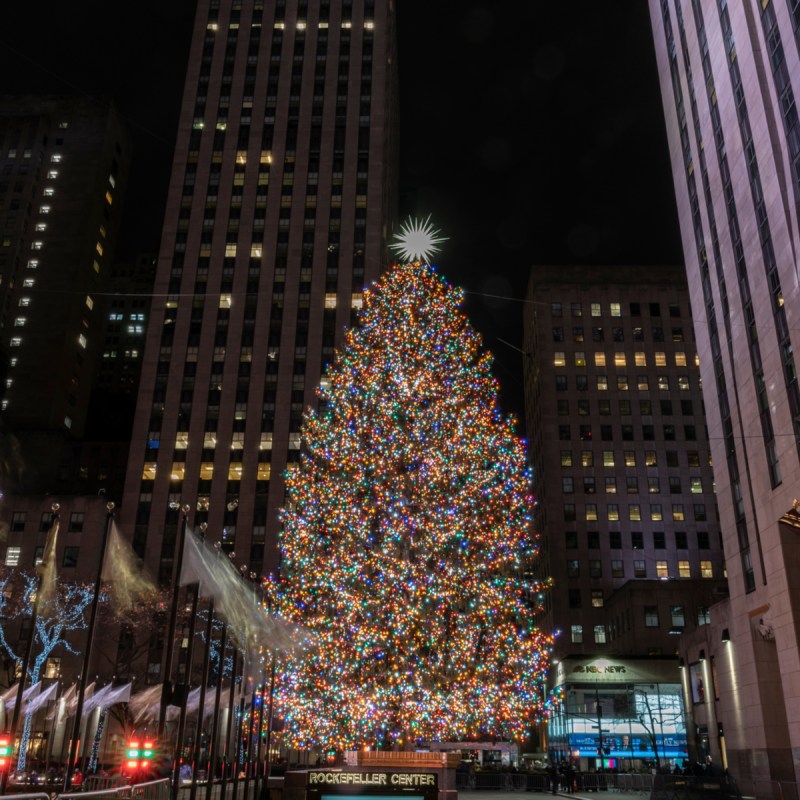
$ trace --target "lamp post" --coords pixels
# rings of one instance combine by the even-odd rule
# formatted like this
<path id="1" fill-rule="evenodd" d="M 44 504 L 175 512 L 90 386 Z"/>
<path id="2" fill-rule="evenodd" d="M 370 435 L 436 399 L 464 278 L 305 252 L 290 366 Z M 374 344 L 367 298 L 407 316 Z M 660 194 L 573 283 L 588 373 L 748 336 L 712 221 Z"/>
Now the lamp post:
<path id="1" fill-rule="evenodd" d="M 602 725 L 602 707 L 599 696 L 599 688 L 596 682 L 595 691 L 597 721 L 597 725 L 599 740 L 598 752 L 599 758 L 599 765 L 598 772 L 604 771 L 603 770 L 604 759 L 603 734 L 604 731 Z"/>
<path id="2" fill-rule="evenodd" d="M 76 760 L 80 736 L 81 721 L 83 710 L 85 691 L 88 679 L 92 648 L 100 594 L 105 553 L 112 524 L 115 504 L 109 501 L 106 505 L 106 520 L 100 550 L 97 574 L 94 589 L 88 626 L 87 639 L 79 687 L 77 694 L 77 701 L 68 758 L 65 771 L 64 784 L 64 792 L 69 791 Z"/>

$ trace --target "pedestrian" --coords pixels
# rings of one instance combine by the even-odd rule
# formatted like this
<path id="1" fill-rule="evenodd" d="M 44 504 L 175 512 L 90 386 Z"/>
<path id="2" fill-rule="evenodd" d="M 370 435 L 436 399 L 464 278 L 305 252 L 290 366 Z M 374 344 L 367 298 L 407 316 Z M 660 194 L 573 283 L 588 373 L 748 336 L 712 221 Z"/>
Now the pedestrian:
<path id="1" fill-rule="evenodd" d="M 554 796 L 557 792 L 559 783 L 559 774 L 555 764 L 551 764 L 549 769 L 549 773 L 551 784 L 551 791 Z"/>
<path id="2" fill-rule="evenodd" d="M 565 770 L 566 785 L 566 789 L 568 793 L 573 793 L 575 789 L 575 772 L 574 767 L 572 763 L 568 763 Z"/>

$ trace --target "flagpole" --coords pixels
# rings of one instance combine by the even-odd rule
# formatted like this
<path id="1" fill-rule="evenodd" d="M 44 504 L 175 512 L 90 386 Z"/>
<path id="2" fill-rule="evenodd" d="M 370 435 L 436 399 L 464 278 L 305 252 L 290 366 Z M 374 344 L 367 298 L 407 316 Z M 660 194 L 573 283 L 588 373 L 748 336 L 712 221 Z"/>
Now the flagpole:
<path id="1" fill-rule="evenodd" d="M 182 686 L 179 711 L 179 719 L 174 763 L 173 786 L 173 797 L 177 799 L 180 786 L 180 771 L 184 748 L 184 741 L 187 711 L 187 701 L 191 685 L 194 651 L 195 623 L 199 598 L 200 584 L 196 582 L 193 586 L 194 590 L 190 614 L 184 683 Z"/>
<path id="2" fill-rule="evenodd" d="M 101 543 L 97 575 L 95 583 L 89 620 L 86 644 L 80 682 L 77 695 L 77 703 L 73 727 L 72 738 L 69 745 L 69 754 L 66 766 L 63 791 L 68 792 L 70 788 L 78 749 L 85 691 L 88 679 L 91 658 L 91 654 L 101 587 L 104 559 L 113 520 L 113 514 L 115 506 L 114 502 L 107 502 L 106 507 L 107 514 L 104 532 Z"/>
<path id="3" fill-rule="evenodd" d="M 13 747 L 15 743 L 20 714 L 23 701 L 24 688 L 27 681 L 28 673 L 36 632 L 36 626 L 44 573 L 44 569 L 40 570 L 31 609 L 31 628 L 23 659 L 16 700 L 9 730 L 9 739 Z M 53 503 L 51 506 L 52 516 L 50 533 L 54 526 L 58 525 L 60 507 L 59 503 Z M 10 769 L 6 769 L 0 775 L 0 795 L 5 794 L 8 776 Z"/>
<path id="4" fill-rule="evenodd" d="M 208 752 L 208 758 L 210 777 L 207 782 L 206 793 L 206 800 L 212 800 L 213 786 L 213 779 L 216 769 L 217 752 L 219 748 L 219 718 L 222 682 L 224 674 L 225 652 L 227 641 L 227 622 L 223 621 L 220 642 L 220 658 L 216 679 L 214 712 L 211 730 L 211 737 Z"/>
<path id="5" fill-rule="evenodd" d="M 168 622 L 168 632 L 166 640 L 166 651 L 158 725 L 159 734 L 163 736 L 166 719 L 166 714 L 171 692 L 172 663 L 174 651 L 174 642 L 178 611 L 178 605 L 180 590 L 180 580 L 182 568 L 184 544 L 190 507 L 187 503 L 179 507 L 183 515 L 176 544 L 175 565 L 172 584 L 173 588 L 170 615 Z M 176 507 L 170 504 L 171 509 Z"/>
<path id="6" fill-rule="evenodd" d="M 234 706 L 235 701 L 234 692 L 236 681 L 238 666 L 238 650 L 234 643 L 231 674 L 228 703 L 228 715 L 226 723 L 226 732 L 224 745 L 223 764 L 223 776 L 221 788 L 221 797 L 226 798 L 228 771 L 228 767 L 226 763 L 229 759 L 231 747 L 231 735 L 233 726 Z M 234 769 L 239 765 L 234 764 Z"/>
<path id="7" fill-rule="evenodd" d="M 209 603 L 206 633 L 206 647 L 203 665 L 199 701 L 197 727 L 194 750 L 192 780 L 190 792 L 190 800 L 196 800 L 198 763 L 202 752 L 202 731 L 204 720 L 206 690 L 209 674 L 210 651 L 211 639 L 213 632 L 214 610 L 213 596 Z M 208 784 L 212 784 L 212 777 L 209 773 L 210 769 L 206 768 L 206 779 Z M 208 755 L 208 750 L 206 750 L 206 758 Z"/>

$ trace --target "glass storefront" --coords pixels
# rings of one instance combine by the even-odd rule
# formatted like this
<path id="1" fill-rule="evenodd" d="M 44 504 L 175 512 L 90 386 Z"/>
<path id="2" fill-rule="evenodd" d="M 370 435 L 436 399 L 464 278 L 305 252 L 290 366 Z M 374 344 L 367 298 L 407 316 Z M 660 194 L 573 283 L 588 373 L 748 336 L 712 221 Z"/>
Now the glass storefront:
<path id="1" fill-rule="evenodd" d="M 576 683 L 559 686 L 555 693 L 558 699 L 548 724 L 548 748 L 551 762 L 571 761 L 584 769 L 599 769 L 602 754 L 602 768 L 623 771 L 659 767 L 672 769 L 675 765 L 684 766 L 688 758 L 685 715 L 679 683 Z"/>

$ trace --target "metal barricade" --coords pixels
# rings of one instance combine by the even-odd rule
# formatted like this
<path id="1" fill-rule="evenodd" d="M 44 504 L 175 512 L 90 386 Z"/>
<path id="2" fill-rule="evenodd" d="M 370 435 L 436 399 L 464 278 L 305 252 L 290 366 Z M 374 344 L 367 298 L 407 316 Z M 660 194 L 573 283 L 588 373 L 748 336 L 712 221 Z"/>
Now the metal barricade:
<path id="1" fill-rule="evenodd" d="M 110 784 L 104 788 L 100 788 L 93 790 L 79 790 L 58 794 L 58 800 L 170 800 L 171 782 L 168 778 L 136 784 L 119 786 Z"/>
<path id="2" fill-rule="evenodd" d="M 504 784 L 503 788 L 507 791 L 525 791 L 527 787 L 527 776 L 523 773 L 504 773 Z"/>
<path id="3" fill-rule="evenodd" d="M 14 800 L 51 800 L 50 795 L 44 792 L 38 792 L 34 793 L 13 793 Z"/>
<path id="4" fill-rule="evenodd" d="M 533 791 L 542 792 L 549 787 L 549 780 L 548 776 L 542 773 L 530 773 L 527 777 L 526 787 L 527 791 Z"/>
<path id="5" fill-rule="evenodd" d="M 475 774 L 475 788 L 478 790 L 502 790 L 502 774 L 498 772 L 487 771 L 483 770 L 478 770 Z"/>
<path id="6" fill-rule="evenodd" d="M 738 779 L 737 783 L 743 800 L 800 800 L 800 786 L 794 782 L 782 782 L 769 780 L 749 779 Z"/>

